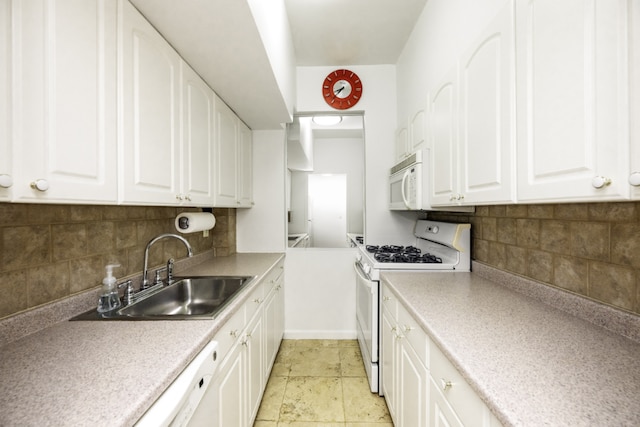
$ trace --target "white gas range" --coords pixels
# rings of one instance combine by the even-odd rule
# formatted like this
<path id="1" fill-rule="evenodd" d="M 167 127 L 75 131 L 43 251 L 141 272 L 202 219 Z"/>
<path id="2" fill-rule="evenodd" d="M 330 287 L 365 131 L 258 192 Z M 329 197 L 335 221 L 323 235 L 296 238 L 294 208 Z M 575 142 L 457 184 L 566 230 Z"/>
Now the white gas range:
<path id="1" fill-rule="evenodd" d="M 414 230 L 415 241 L 407 246 L 389 245 L 359 245 L 355 265 L 357 286 L 356 287 L 356 309 L 358 340 L 370 385 L 371 391 L 381 394 L 379 364 L 380 272 L 385 271 L 452 271 L 470 271 L 470 248 L 471 244 L 470 233 L 470 224 L 459 224 L 422 220 L 417 220 Z M 425 287 L 429 283 L 425 281 Z"/>

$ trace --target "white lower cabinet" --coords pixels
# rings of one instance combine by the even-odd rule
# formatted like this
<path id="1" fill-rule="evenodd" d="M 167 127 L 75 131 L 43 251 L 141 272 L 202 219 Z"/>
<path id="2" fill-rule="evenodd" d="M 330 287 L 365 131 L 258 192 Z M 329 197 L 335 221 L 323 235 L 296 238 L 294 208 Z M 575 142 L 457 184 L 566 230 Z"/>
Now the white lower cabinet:
<path id="1" fill-rule="evenodd" d="M 497 427 L 501 425 L 497 419 L 429 337 L 387 287 L 383 283 L 382 294 L 381 354 L 382 374 L 382 388 L 394 425 L 398 427 L 418 427 L 422 426 L 439 427 L 468 426 Z"/>
<path id="2" fill-rule="evenodd" d="M 284 332 L 283 277 L 283 261 L 267 274 L 260 285 L 255 289 L 241 308 L 220 330 L 213 339 L 219 343 L 218 355 L 222 361 L 203 400 L 207 409 L 197 421 L 207 425 L 219 427 L 238 426 L 251 426 L 257 414 L 266 383 Z"/>

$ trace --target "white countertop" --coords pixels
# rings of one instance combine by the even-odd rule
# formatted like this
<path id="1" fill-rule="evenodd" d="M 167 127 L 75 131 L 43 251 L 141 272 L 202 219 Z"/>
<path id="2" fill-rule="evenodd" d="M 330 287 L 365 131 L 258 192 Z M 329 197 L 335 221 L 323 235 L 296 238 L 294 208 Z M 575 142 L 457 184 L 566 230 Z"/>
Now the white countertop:
<path id="1" fill-rule="evenodd" d="M 470 385 L 505 426 L 640 426 L 640 343 L 614 333 L 472 273 L 383 273 L 382 278 L 432 339 L 460 372 Z"/>
<path id="2" fill-rule="evenodd" d="M 154 321 L 65 321 L 0 347 L 0 426 L 132 426 L 241 305 L 261 279 L 285 255 L 281 254 L 237 254 L 232 256 L 217 258 L 179 273 L 183 275 L 257 275 L 258 279 L 246 288 L 219 316 L 212 320 Z"/>

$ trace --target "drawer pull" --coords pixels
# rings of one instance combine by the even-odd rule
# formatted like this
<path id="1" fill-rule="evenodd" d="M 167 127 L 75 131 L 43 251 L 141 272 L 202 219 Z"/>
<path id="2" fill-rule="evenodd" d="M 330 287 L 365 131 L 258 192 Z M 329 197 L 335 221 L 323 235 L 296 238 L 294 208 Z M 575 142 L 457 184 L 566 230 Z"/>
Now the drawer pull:
<path id="1" fill-rule="evenodd" d="M 413 327 L 408 325 L 404 325 L 403 329 L 405 333 L 406 332 L 409 332 L 414 329 Z"/>
<path id="2" fill-rule="evenodd" d="M 391 299 L 392 298 L 388 296 L 384 296 L 383 299 L 385 301 L 390 301 Z"/>
<path id="3" fill-rule="evenodd" d="M 441 382 L 442 390 L 445 391 L 446 391 L 452 387 L 453 385 L 450 381 L 444 380 L 446 379 L 441 378 Z"/>
<path id="4" fill-rule="evenodd" d="M 239 330 L 234 330 L 230 331 L 230 336 L 235 337 L 233 338 L 237 337 L 238 331 Z"/>

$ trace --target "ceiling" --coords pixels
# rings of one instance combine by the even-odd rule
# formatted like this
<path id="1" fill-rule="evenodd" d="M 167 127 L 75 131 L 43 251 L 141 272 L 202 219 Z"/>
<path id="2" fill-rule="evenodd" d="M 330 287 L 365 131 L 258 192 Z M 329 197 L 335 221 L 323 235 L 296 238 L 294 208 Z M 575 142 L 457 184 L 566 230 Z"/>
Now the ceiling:
<path id="1" fill-rule="evenodd" d="M 298 66 L 337 66 L 395 64 L 427 0 L 285 0 L 296 54 L 296 62 Z"/>
<path id="2" fill-rule="evenodd" d="M 290 121 L 290 113 L 281 93 L 249 4 L 249 0 L 129 0 L 135 6 L 214 90 L 245 122 L 252 129 L 279 129 L 281 124 Z M 427 0 L 284 0 L 293 39 L 297 66 L 342 66 L 395 64 Z"/>

